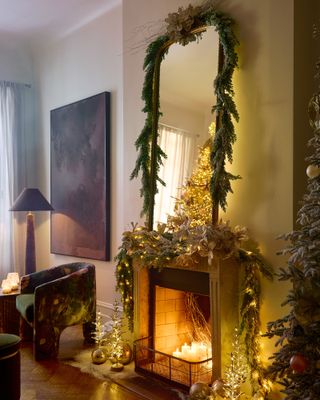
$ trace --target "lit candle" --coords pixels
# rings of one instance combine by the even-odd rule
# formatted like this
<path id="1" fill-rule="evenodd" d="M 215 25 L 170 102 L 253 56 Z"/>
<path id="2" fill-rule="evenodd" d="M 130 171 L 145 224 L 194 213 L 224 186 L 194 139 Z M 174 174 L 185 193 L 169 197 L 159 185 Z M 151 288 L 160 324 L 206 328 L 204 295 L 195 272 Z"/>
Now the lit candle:
<path id="1" fill-rule="evenodd" d="M 11 292 L 11 286 L 10 282 L 6 279 L 2 281 L 2 286 L 1 284 L 2 290 L 2 292 L 3 294 L 7 294 Z"/>
<path id="2" fill-rule="evenodd" d="M 183 353 L 179 351 L 179 348 L 177 348 L 176 351 L 175 351 L 172 353 L 174 357 L 181 358 L 182 354 Z"/>
<path id="3" fill-rule="evenodd" d="M 182 345 L 181 350 L 181 358 L 185 359 L 186 361 L 188 358 L 190 350 L 190 346 L 185 343 L 186 344 Z"/>
<path id="4" fill-rule="evenodd" d="M 181 352 L 178 347 L 172 354 L 176 357 L 183 359 L 190 362 L 198 362 L 203 361 L 211 357 L 211 345 L 206 345 L 205 343 L 201 342 L 192 342 L 191 345 L 185 344 L 181 346 Z"/>
<path id="5" fill-rule="evenodd" d="M 7 279 L 9 282 L 11 286 L 11 290 L 17 290 L 19 287 L 19 274 L 16 272 L 12 272 L 7 274 Z"/>

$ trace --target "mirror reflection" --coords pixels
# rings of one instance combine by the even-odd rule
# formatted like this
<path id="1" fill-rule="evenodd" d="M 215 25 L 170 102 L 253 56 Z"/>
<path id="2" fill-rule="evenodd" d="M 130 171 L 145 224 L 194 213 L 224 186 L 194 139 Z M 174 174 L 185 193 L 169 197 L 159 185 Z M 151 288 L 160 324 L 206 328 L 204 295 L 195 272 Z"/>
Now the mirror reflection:
<path id="1" fill-rule="evenodd" d="M 209 126 L 215 121 L 215 117 L 210 110 L 215 103 L 213 82 L 218 70 L 219 38 L 213 27 L 209 27 L 202 35 L 202 39 L 197 42 L 192 42 L 185 46 L 174 44 L 170 46 L 168 53 L 161 65 L 160 74 L 160 110 L 162 114 L 159 120 L 159 145 L 167 155 L 159 172 L 160 178 L 165 182 L 167 186 L 158 185 L 158 192 L 155 197 L 154 218 L 154 228 L 160 222 L 167 222 L 167 216 L 173 214 L 176 201 L 181 195 L 182 186 L 187 182 L 196 164 L 200 149 L 207 141 L 209 137 Z"/>

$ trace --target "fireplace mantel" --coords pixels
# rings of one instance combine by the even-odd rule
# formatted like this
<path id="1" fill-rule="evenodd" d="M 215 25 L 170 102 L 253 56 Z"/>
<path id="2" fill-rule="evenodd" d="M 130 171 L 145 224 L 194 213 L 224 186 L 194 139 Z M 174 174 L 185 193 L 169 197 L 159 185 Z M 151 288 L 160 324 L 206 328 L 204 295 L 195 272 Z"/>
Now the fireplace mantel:
<path id="1" fill-rule="evenodd" d="M 235 258 L 231 257 L 225 259 L 214 257 L 209 265 L 208 258 L 200 257 L 198 262 L 192 266 L 184 267 L 177 265 L 172 261 L 165 268 L 171 268 L 181 272 L 181 280 L 183 281 L 186 277 L 186 271 L 191 271 L 208 274 L 210 302 L 211 330 L 211 336 L 213 356 L 212 371 L 212 382 L 222 376 L 226 365 L 230 360 L 232 341 L 234 330 L 239 324 L 239 286 L 240 264 Z M 151 301 L 150 294 L 150 272 L 152 269 L 145 267 L 141 267 L 137 259 L 134 263 L 134 336 L 135 340 L 150 336 L 150 305 Z M 193 280 L 196 275 L 193 274 Z"/>

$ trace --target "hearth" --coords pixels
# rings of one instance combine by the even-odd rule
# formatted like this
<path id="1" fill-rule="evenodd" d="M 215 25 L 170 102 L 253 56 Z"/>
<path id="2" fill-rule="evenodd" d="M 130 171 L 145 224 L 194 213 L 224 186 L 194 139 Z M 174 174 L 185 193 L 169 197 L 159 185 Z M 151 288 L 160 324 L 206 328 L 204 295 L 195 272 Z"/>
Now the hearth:
<path id="1" fill-rule="evenodd" d="M 229 356 L 234 328 L 238 326 L 238 306 L 239 280 L 238 276 L 239 266 L 235 260 L 231 258 L 227 260 L 216 259 L 209 265 L 208 260 L 203 258 L 193 266 L 186 268 L 174 265 L 168 265 L 160 270 L 135 267 L 134 287 L 135 313 L 135 367 L 138 372 L 156 377 L 187 388 L 197 381 L 209 383 L 220 377 Z"/>

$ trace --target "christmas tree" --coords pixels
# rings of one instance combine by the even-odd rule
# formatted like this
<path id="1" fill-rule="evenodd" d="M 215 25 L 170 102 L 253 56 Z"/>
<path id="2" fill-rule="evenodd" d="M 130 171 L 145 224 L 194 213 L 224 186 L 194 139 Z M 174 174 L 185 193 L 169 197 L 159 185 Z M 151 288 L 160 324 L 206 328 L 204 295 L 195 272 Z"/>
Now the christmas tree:
<path id="1" fill-rule="evenodd" d="M 93 332 L 92 333 L 92 337 L 97 345 L 100 347 L 102 343 L 104 337 L 106 333 L 105 326 L 102 321 L 102 319 L 100 311 L 98 311 L 96 319 L 96 322 L 94 322 L 95 328 Z"/>
<path id="2" fill-rule="evenodd" d="M 122 320 L 119 309 L 119 305 L 116 299 L 113 304 L 114 310 L 112 317 L 112 328 L 109 334 L 107 341 L 109 348 L 110 359 L 112 363 L 111 369 L 114 371 L 121 371 L 123 368 L 123 364 L 120 362 L 123 354 L 122 326 Z"/>
<path id="3" fill-rule="evenodd" d="M 224 389 L 224 398 L 230 400 L 238 400 L 242 398 L 241 385 L 246 381 L 248 369 L 246 359 L 245 359 L 243 347 L 240 342 L 240 337 L 237 329 L 235 329 L 232 344 L 232 351 L 230 355 L 230 362 L 226 369 L 224 379 L 225 383 L 223 387 Z"/>
<path id="4" fill-rule="evenodd" d="M 291 243 L 282 253 L 290 255 L 286 267 L 280 270 L 280 280 L 288 280 L 292 282 L 292 288 L 289 292 L 284 303 L 290 306 L 289 314 L 282 318 L 268 324 L 268 337 L 278 337 L 276 345 L 281 347 L 273 356 L 273 362 L 270 368 L 271 377 L 278 380 L 283 387 L 283 392 L 286 400 L 313 400 L 320 399 L 320 91 L 311 98 L 309 105 L 310 124 L 313 130 L 313 136 L 308 143 L 313 149 L 313 154 L 307 158 L 309 165 L 307 169 L 308 181 L 307 192 L 303 199 L 302 206 L 298 213 L 297 221 L 301 227 L 283 237 Z M 316 66 L 320 66 L 319 61 Z"/>
<path id="5" fill-rule="evenodd" d="M 212 123 L 209 128 L 210 138 L 200 150 L 196 166 L 191 176 L 182 188 L 182 194 L 181 199 L 177 200 L 176 207 L 176 211 L 178 214 L 182 214 L 186 216 L 190 222 L 190 226 L 198 226 L 210 224 L 212 216 L 212 202 L 210 190 L 210 182 L 212 174 L 212 168 L 210 159 L 211 145 L 213 135 L 216 124 Z"/>

